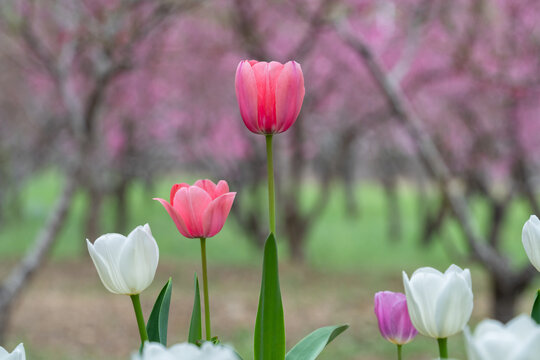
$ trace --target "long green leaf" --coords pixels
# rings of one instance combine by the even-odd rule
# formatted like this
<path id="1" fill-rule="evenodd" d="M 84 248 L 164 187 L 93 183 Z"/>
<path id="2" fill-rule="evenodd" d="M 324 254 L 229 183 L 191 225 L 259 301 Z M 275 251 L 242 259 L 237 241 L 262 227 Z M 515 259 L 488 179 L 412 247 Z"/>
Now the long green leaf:
<path id="1" fill-rule="evenodd" d="M 538 289 L 536 298 L 535 300 L 532 311 L 531 316 L 536 322 L 538 324 L 540 324 L 540 289 L 539 291 Z"/>
<path id="2" fill-rule="evenodd" d="M 336 326 L 329 326 L 318 329 L 308 335 L 303 339 L 288 352 L 286 356 L 286 360 L 315 360 L 318 356 L 328 344 L 349 327 L 348 325 L 338 325 Z"/>
<path id="3" fill-rule="evenodd" d="M 172 277 L 168 281 L 162 289 L 155 303 L 147 323 L 147 331 L 150 342 L 159 342 L 165 346 L 167 345 L 167 336 L 170 302 L 172 291 Z"/>
<path id="4" fill-rule="evenodd" d="M 278 266 L 277 245 L 274 235 L 271 233 L 266 241 L 264 249 L 262 278 L 260 295 L 254 335 L 254 360 L 285 360 L 285 333 L 283 308 L 280 290 Z"/>
<path id="5" fill-rule="evenodd" d="M 202 338 L 202 329 L 201 310 L 200 295 L 199 284 L 197 274 L 195 274 L 194 281 L 194 291 L 195 291 L 193 307 L 188 337 L 188 342 L 193 344 L 197 344 Z"/>

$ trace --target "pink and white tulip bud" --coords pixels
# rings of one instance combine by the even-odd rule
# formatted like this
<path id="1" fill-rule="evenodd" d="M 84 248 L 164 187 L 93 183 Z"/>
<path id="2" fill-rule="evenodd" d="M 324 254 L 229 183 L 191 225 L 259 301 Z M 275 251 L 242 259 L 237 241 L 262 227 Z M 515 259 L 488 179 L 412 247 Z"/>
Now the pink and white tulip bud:
<path id="1" fill-rule="evenodd" d="M 165 208 L 177 227 L 180 233 L 188 238 L 207 238 L 215 236 L 223 227 L 232 206 L 236 193 L 230 192 L 227 182 L 223 180 L 219 181 L 217 185 L 209 180 L 198 180 L 191 186 L 185 183 L 176 184 L 172 187 L 170 195 L 170 202 L 159 198 L 153 199 L 160 202 Z"/>
<path id="2" fill-rule="evenodd" d="M 463 270 L 455 265 L 451 265 L 444 274 L 437 270 L 429 267 L 420 268 L 413 273 L 410 280 L 405 272 L 403 272 L 403 280 L 409 313 L 413 326 L 423 335 L 437 339 L 445 338 L 458 333 L 465 327 L 471 315 L 473 307 L 473 295 L 470 271 L 467 269 Z"/>
<path id="3" fill-rule="evenodd" d="M 540 272 L 540 221 L 537 216 L 531 215 L 528 221 L 524 225 L 522 231 L 522 242 L 526 253 L 530 261 L 535 268 Z"/>
<path id="4" fill-rule="evenodd" d="M 93 244 L 87 239 L 88 250 L 96 268 L 99 276 L 106 289 L 115 294 L 130 295 L 135 295 L 139 294 L 151 284 L 154 278 L 159 259 L 159 249 L 148 224 L 136 227 L 127 237 L 123 235 L 114 233 L 105 234 L 99 237 Z"/>
<path id="5" fill-rule="evenodd" d="M 300 112 L 305 93 L 303 73 L 300 64 L 294 61 L 290 61 L 284 64 L 273 61 L 269 63 L 252 60 L 242 60 L 237 67 L 235 83 L 236 93 L 240 109 L 241 116 L 248 129 L 254 133 L 267 135 L 280 133 L 289 129 L 296 120 Z"/>
<path id="6" fill-rule="evenodd" d="M 0 360 L 26 360 L 25 350 L 23 344 L 21 343 L 12 351 L 14 352 L 9 353 L 2 347 L 0 347 Z"/>
<path id="7" fill-rule="evenodd" d="M 390 342 L 397 345 L 403 345 L 408 343 L 414 339 L 418 332 L 411 323 L 407 306 L 406 296 L 402 293 L 396 293 L 388 291 L 375 293 L 374 302 L 374 310 L 378 320 L 378 324 L 381 335 Z"/>
<path id="8" fill-rule="evenodd" d="M 465 341 L 469 360 L 532 360 L 540 358 L 540 326 L 530 316 L 524 315 L 520 315 L 510 321 L 505 325 L 498 321 L 487 319 L 482 321 L 476 328 L 473 335 L 467 327 L 464 332 L 465 336 Z"/>

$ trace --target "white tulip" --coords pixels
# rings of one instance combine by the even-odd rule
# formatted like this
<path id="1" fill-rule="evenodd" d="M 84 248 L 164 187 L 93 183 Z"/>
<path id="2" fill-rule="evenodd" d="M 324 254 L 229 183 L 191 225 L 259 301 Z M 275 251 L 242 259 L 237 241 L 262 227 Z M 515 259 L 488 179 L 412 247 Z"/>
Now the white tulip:
<path id="1" fill-rule="evenodd" d="M 146 343 L 142 354 L 134 353 L 132 356 L 132 360 L 213 360 L 239 360 L 239 359 L 233 350 L 229 347 L 221 345 L 215 345 L 209 342 L 205 342 L 200 348 L 190 343 L 180 343 L 167 348 L 161 344 L 152 342 L 153 343 Z"/>
<path id="2" fill-rule="evenodd" d="M 540 221 L 537 216 L 531 215 L 528 221 L 524 225 L 522 231 L 522 242 L 526 253 L 530 261 L 537 270 L 540 271 Z"/>
<path id="3" fill-rule="evenodd" d="M 133 295 L 137 295 L 147 288 L 153 281 L 159 258 L 159 249 L 148 224 L 136 227 L 127 237 L 120 234 L 112 233 L 102 235 L 92 244 L 87 240 L 88 250 L 103 284 L 109 291 L 116 294 Z"/>
<path id="4" fill-rule="evenodd" d="M 25 351 L 23 344 L 21 343 L 12 351 L 14 352 L 9 353 L 2 347 L 0 347 L 0 360 L 26 360 Z"/>
<path id="5" fill-rule="evenodd" d="M 473 297 L 470 271 L 467 269 L 463 270 L 455 265 L 451 265 L 444 274 L 437 270 L 429 267 L 421 268 L 415 271 L 410 280 L 405 272 L 403 272 L 403 280 L 409 313 L 413 325 L 421 334 L 434 338 L 446 338 L 463 330 L 471 315 L 473 307 Z"/>
<path id="6" fill-rule="evenodd" d="M 467 326 L 464 332 L 467 350 L 469 360 L 537 360 L 540 355 L 540 326 L 527 315 L 521 315 L 509 321 L 505 326 L 499 321 L 487 319 L 481 322 L 476 328 L 473 335 Z"/>

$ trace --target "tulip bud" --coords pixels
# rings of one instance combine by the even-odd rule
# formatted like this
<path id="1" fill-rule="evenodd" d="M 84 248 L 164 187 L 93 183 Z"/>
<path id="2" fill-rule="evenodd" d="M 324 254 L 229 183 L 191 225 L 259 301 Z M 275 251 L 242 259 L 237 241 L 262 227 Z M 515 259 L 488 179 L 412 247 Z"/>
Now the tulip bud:
<path id="1" fill-rule="evenodd" d="M 446 338 L 463 330 L 471 315 L 473 307 L 473 297 L 470 272 L 468 269 L 463 270 L 455 265 L 451 265 L 444 274 L 435 269 L 428 267 L 418 269 L 413 274 L 410 280 L 405 272 L 403 272 L 403 280 L 410 317 L 413 325 L 423 335 L 438 339 Z"/>
<path id="2" fill-rule="evenodd" d="M 482 321 L 476 328 L 473 335 L 467 326 L 464 331 L 466 347 L 469 360 L 534 360 L 540 358 L 540 326 L 532 319 L 526 315 L 520 315 L 510 321 L 505 325 L 498 321 L 487 319 Z"/>
<path id="3" fill-rule="evenodd" d="M 120 234 L 112 233 L 102 235 L 93 244 L 87 239 L 88 250 L 103 284 L 109 291 L 116 294 L 133 295 L 139 294 L 151 284 L 154 278 L 159 258 L 159 249 L 148 224 L 136 227 L 127 237 Z"/>
<path id="4" fill-rule="evenodd" d="M 182 343 L 174 345 L 168 348 L 159 343 L 152 342 L 145 344 L 142 355 L 137 352 L 132 355 L 132 360 L 176 360 L 180 359 L 185 360 L 239 360 L 239 358 L 231 348 L 223 345 L 215 345 L 209 342 L 205 342 L 200 348 L 190 343 Z"/>
<path id="5" fill-rule="evenodd" d="M 9 353 L 2 347 L 0 347 L 0 360 L 26 360 L 24 345 L 21 343 L 12 351 L 14 352 Z"/>
<path id="6" fill-rule="evenodd" d="M 531 215 L 528 221 L 524 225 L 522 231 L 522 242 L 526 253 L 530 261 L 535 268 L 540 272 L 540 221 L 536 215 Z"/>
<path id="7" fill-rule="evenodd" d="M 412 341 L 417 334 L 417 330 L 413 326 L 409 316 L 405 294 L 387 291 L 376 293 L 374 299 L 375 305 L 374 310 L 378 320 L 378 324 L 381 335 L 390 342 L 397 345 L 403 345 Z"/>
<path id="8" fill-rule="evenodd" d="M 193 186 L 183 183 L 174 185 L 171 190 L 170 197 L 170 203 L 163 199 L 157 198 L 153 198 L 162 204 L 173 220 L 178 229 L 181 234 L 188 238 L 208 238 L 216 235 L 223 227 L 232 206 L 236 193 L 230 192 L 227 182 L 223 180 L 219 181 L 217 185 L 209 180 L 197 180 Z"/>
<path id="9" fill-rule="evenodd" d="M 273 61 L 269 63 L 243 60 L 238 64 L 235 81 L 236 93 L 242 119 L 249 130 L 258 134 L 274 134 L 283 132 L 289 129 L 296 120 L 300 111 L 305 93 L 303 73 L 299 64 L 293 60 L 283 64 Z"/>

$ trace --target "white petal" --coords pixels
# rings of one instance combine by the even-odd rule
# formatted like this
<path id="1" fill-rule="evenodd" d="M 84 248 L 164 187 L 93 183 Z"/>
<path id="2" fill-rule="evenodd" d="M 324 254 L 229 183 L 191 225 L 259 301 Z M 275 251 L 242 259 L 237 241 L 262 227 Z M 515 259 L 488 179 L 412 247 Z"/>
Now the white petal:
<path id="1" fill-rule="evenodd" d="M 437 326 L 437 337 L 442 338 L 446 338 L 459 332 L 465 327 L 471 315 L 473 307 L 473 295 L 467 281 L 455 272 L 450 272 L 445 275 L 445 282 L 441 292 L 439 293 L 435 310 L 435 319 Z"/>
<path id="2" fill-rule="evenodd" d="M 181 344 L 176 344 L 172 346 L 169 350 L 170 354 L 176 358 L 180 359 L 193 360 L 197 360 L 201 359 L 201 353 L 200 349 L 196 346 L 192 344 L 188 343 L 179 343 Z"/>
<path id="3" fill-rule="evenodd" d="M 438 327 L 436 319 L 436 305 L 439 294 L 444 285 L 444 275 L 434 269 L 436 271 L 426 271 L 429 269 L 425 268 L 420 272 L 416 271 L 410 281 L 411 296 L 414 298 L 422 318 L 424 327 L 422 334 L 428 336 L 436 338 L 440 337 L 438 331 Z"/>
<path id="4" fill-rule="evenodd" d="M 530 261 L 537 270 L 540 271 L 540 221 L 535 215 L 531 215 L 529 219 L 524 225 L 522 231 L 522 242 L 526 253 Z"/>
<path id="5" fill-rule="evenodd" d="M 153 281 L 159 258 L 159 250 L 156 242 L 149 232 L 140 225 L 129 234 L 125 245 L 122 249 L 119 261 L 119 268 L 130 294 L 138 294 L 147 288 Z"/>
<path id="6" fill-rule="evenodd" d="M 106 240 L 102 240 L 99 245 L 99 250 L 103 252 L 103 254 L 98 252 L 95 245 L 92 245 L 87 238 L 87 244 L 88 250 L 101 280 L 106 289 L 111 292 L 117 294 L 125 294 L 128 290 L 123 279 L 119 274 L 117 261 L 112 252 L 117 244 L 113 245 L 112 250 L 106 246 Z"/>
<path id="7" fill-rule="evenodd" d="M 0 360 L 26 360 L 24 345 L 21 342 L 11 353 L 7 353 L 9 352 L 0 346 Z"/>

